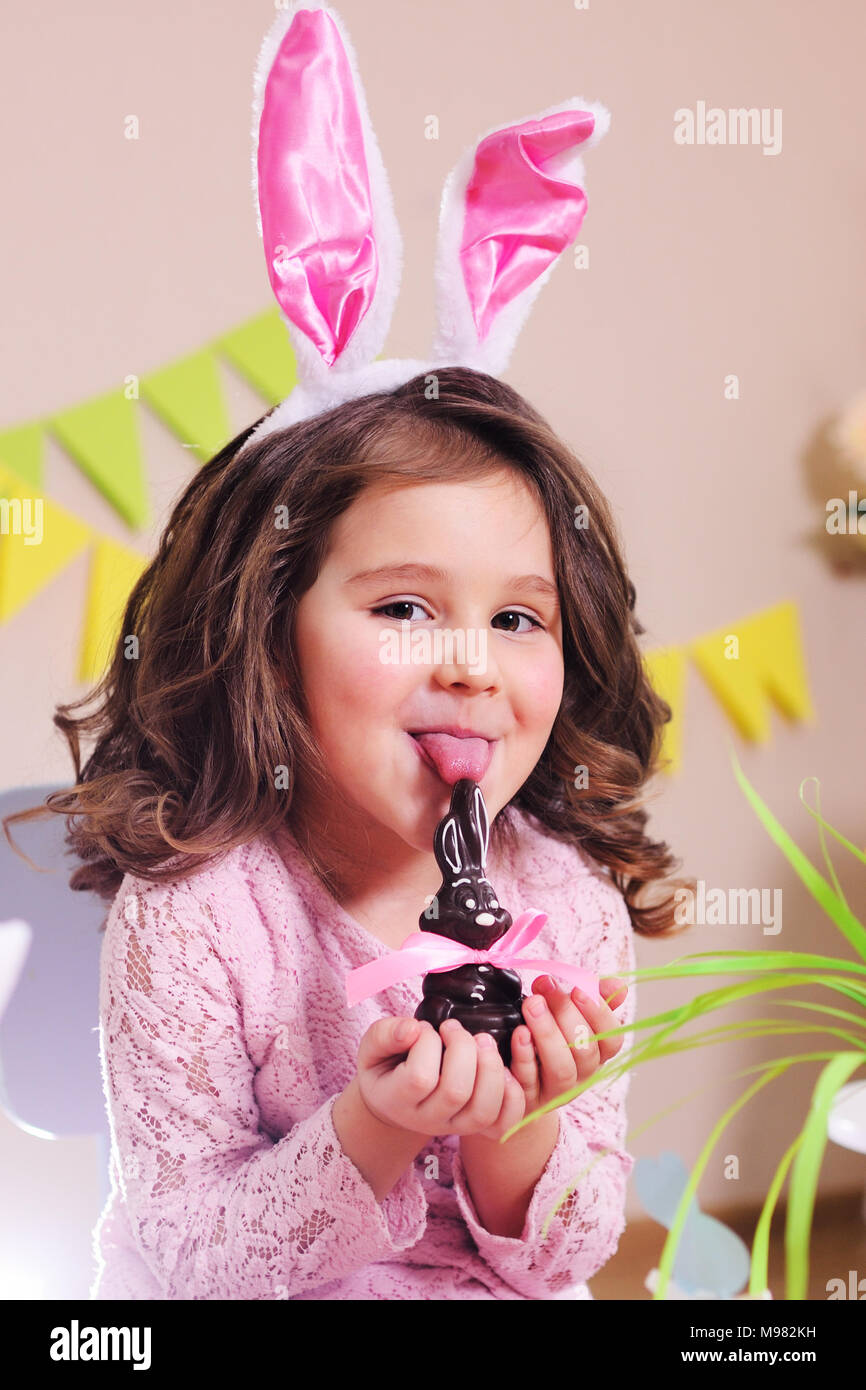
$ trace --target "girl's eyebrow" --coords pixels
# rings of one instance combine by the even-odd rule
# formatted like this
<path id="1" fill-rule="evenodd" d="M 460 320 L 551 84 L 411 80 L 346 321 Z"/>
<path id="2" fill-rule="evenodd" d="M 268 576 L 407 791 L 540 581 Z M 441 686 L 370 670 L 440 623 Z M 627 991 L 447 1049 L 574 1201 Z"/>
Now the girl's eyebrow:
<path id="1" fill-rule="evenodd" d="M 438 567 L 420 563 L 407 563 L 397 565 L 387 565 L 361 571 L 345 579 L 344 584 L 359 584 L 376 580 L 413 579 L 449 583 L 452 578 L 449 572 Z M 539 575 L 514 576 L 504 581 L 504 587 L 521 592 L 536 592 L 552 600 L 555 605 L 559 606 L 558 589 L 550 581 Z"/>

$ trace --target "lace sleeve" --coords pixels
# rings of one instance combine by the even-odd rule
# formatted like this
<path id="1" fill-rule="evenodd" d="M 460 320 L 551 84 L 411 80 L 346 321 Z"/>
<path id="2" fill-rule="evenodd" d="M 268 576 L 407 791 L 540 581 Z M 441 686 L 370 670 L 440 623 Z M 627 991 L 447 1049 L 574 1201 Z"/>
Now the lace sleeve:
<path id="1" fill-rule="evenodd" d="M 382 1204 L 341 1147 L 332 1122 L 333 1096 L 276 1142 L 261 1130 L 253 1086 L 255 1067 L 245 1047 L 241 1007 L 208 902 L 200 901 L 185 880 L 160 886 L 132 879 L 133 888 L 110 920 L 103 944 L 100 1005 L 102 1068 L 116 1161 L 137 1249 L 169 1299 L 289 1299 L 416 1243 L 425 1229 L 426 1205 L 410 1165 Z"/>
<path id="2" fill-rule="evenodd" d="M 626 1186 L 635 1160 L 625 1149 L 626 1116 L 625 1103 L 631 1073 L 605 1084 L 601 1081 L 558 1110 L 560 1124 L 557 1142 L 534 1190 L 521 1237 L 492 1235 L 480 1222 L 469 1191 L 464 1166 L 458 1153 L 454 1169 L 455 1192 L 465 1221 L 483 1259 L 520 1294 L 532 1300 L 566 1296 L 569 1289 L 590 1279 L 615 1254 L 625 1223 Z M 602 977 L 635 967 L 633 931 L 624 898 L 611 884 L 591 878 L 586 889 L 593 905 L 598 901 L 599 945 L 595 960 L 578 960 Z M 630 981 L 626 1001 L 616 1015 L 622 1023 L 634 1023 L 636 1002 L 634 982 Z M 608 1066 L 616 1066 L 632 1043 L 634 1032 L 625 1033 L 621 1050 Z"/>

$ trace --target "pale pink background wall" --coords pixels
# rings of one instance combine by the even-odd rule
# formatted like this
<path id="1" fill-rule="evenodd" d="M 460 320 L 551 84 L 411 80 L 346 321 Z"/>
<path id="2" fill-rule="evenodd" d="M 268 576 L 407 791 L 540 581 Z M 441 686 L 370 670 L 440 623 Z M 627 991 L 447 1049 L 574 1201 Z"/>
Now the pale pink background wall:
<path id="1" fill-rule="evenodd" d="M 816 725 L 790 725 L 775 711 L 770 745 L 744 745 L 693 668 L 689 673 L 681 773 L 655 787 L 652 827 L 709 886 L 783 888 L 784 930 L 772 939 L 753 926 L 700 927 L 674 944 L 638 942 L 643 966 L 689 951 L 764 946 L 835 950 L 837 939 L 754 819 L 734 780 L 727 749 L 732 738 L 749 779 L 819 866 L 817 827 L 797 800 L 802 777 L 820 777 L 824 814 L 859 846 L 866 844 L 863 784 L 864 581 L 838 579 L 802 538 L 824 515 L 806 483 L 803 454 L 817 424 L 864 385 L 866 193 L 862 175 L 864 11 L 857 0 L 743 0 L 573 5 L 570 0 L 344 1 L 340 9 L 355 45 L 405 240 L 404 279 L 386 355 L 425 356 L 433 323 L 432 261 L 441 182 L 469 141 L 493 124 L 527 116 L 571 95 L 601 100 L 613 113 L 610 134 L 587 158 L 589 270 L 561 264 L 540 296 L 506 373 L 581 454 L 610 496 L 624 539 L 648 647 L 680 643 L 790 597 L 800 608 Z M 92 0 L 71 7 L 6 4 L 0 17 L 0 103 L 4 196 L 0 354 L 0 430 L 76 403 L 170 362 L 272 304 L 249 189 L 252 67 L 275 8 L 263 0 L 164 0 L 146 5 Z M 0 631 L 0 786 L 68 781 L 72 766 L 50 720 L 56 703 L 84 693 L 74 677 L 88 570 L 83 556 Z M 34 1289 L 84 1291 L 90 1273 L 86 1242 L 97 1203 L 91 1140 L 39 1141 L 0 1117 L 0 1220 L 26 1264 L 27 1230 L 59 1183 L 70 1193 L 63 1281 L 44 1268 L 33 1272 Z M 673 1058 L 635 1075 L 630 1115 L 633 1130 L 687 1091 L 696 1097 L 635 1138 L 636 1155 L 673 1148 L 691 1165 L 720 1113 L 748 1083 L 731 1075 L 767 1054 L 749 1043 Z M 803 1120 L 816 1068 L 788 1075 L 740 1114 L 720 1143 L 699 1190 L 703 1208 L 761 1199 L 780 1155 Z M 143 409 L 144 445 L 158 522 L 149 537 L 134 538 L 59 449 L 48 453 L 46 492 L 105 533 L 150 549 L 190 469 L 190 455 Z M 782 110 L 782 152 L 771 157 L 756 146 L 677 146 L 673 112 L 698 104 Z M 859 1185 L 863 1158 L 830 1145 L 821 1184 L 825 1192 Z M 259 400 L 226 373 L 233 423 L 238 429 L 263 411 Z M 854 911 L 866 911 L 864 884 L 840 849 L 836 864 Z M 686 997 L 685 987 L 642 987 L 642 1015 Z M 123 139 L 123 119 L 134 113 L 142 125 L 138 142 Z M 739 375 L 741 399 L 724 399 L 724 377 Z M 428 116 L 439 117 L 439 140 L 424 139 Z M 725 1177 L 725 1156 L 738 1156 L 739 1177 Z"/>

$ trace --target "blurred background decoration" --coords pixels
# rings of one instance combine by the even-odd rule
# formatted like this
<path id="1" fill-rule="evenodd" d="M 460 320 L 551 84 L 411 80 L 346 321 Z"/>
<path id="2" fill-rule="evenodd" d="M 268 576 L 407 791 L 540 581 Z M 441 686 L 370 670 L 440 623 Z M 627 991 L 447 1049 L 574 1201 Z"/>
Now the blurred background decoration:
<path id="1" fill-rule="evenodd" d="M 732 1299 L 751 1296 L 741 1292 L 749 1276 L 750 1258 L 748 1246 L 735 1232 L 718 1220 L 700 1211 L 697 1198 L 693 1197 L 688 1207 L 666 1295 L 671 1300 L 701 1299 Z M 654 1159 L 646 1157 L 637 1160 L 631 1178 L 643 1206 L 650 1217 L 669 1231 L 690 1175 L 680 1156 L 672 1151 L 664 1151 Z M 659 1271 L 654 1267 L 646 1277 L 645 1286 L 654 1293 L 659 1283 Z M 768 1289 L 761 1297 L 770 1297 Z"/>
<path id="2" fill-rule="evenodd" d="M 845 407 L 818 430 L 807 455 L 813 480 L 813 493 L 819 505 L 823 499 L 823 512 L 810 538 L 837 576 L 844 579 L 866 574 L 866 388 L 854 396 Z"/>

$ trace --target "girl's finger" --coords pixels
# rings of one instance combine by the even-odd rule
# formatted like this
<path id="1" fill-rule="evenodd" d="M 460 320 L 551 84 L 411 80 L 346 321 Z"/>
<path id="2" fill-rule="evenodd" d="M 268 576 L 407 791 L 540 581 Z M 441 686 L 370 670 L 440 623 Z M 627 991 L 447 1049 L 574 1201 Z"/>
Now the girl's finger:
<path id="1" fill-rule="evenodd" d="M 501 1107 L 492 1125 L 482 1132 L 487 1138 L 500 1140 L 506 1131 L 523 1119 L 528 1108 L 526 1098 L 520 1085 L 510 1070 L 503 1066 L 503 1097 Z"/>
<path id="2" fill-rule="evenodd" d="M 445 1046 L 439 1083 L 433 1095 L 418 1108 L 423 1119 L 434 1109 L 450 1123 L 456 1113 L 462 1109 L 470 1099 L 475 1085 L 477 1061 L 477 1050 L 474 1039 L 457 1020 L 449 1018 L 440 1025 L 439 1034 Z"/>
<path id="3" fill-rule="evenodd" d="M 570 1045 L 576 1060 L 579 1080 L 583 1081 L 596 1072 L 602 1064 L 600 1045 L 593 1037 L 593 1030 L 581 1015 L 579 1021 L 574 1028 Z"/>
<path id="4" fill-rule="evenodd" d="M 612 1010 L 619 1008 L 624 1002 L 628 992 L 628 987 L 623 980 L 617 977 L 605 977 L 599 980 L 599 991 L 603 1002 Z"/>
<path id="5" fill-rule="evenodd" d="M 451 1120 L 457 1122 L 471 1115 L 472 1121 L 484 1129 L 494 1124 L 501 1108 L 503 1097 L 505 1068 L 496 1043 L 490 1033 L 473 1035 L 476 1052 L 476 1076 L 474 1088 L 469 1101 Z"/>
<path id="6" fill-rule="evenodd" d="M 525 1025 L 520 1025 L 513 1031 L 511 1050 L 511 1073 L 519 1083 L 527 1098 L 528 1105 L 536 1104 L 540 1094 L 540 1079 L 536 1054 L 531 1032 Z"/>
<path id="7" fill-rule="evenodd" d="M 533 992 L 542 993 L 548 998 L 552 992 L 556 991 L 557 987 L 555 982 L 551 976 L 547 975 L 539 975 L 533 982 L 531 987 Z"/>
<path id="8" fill-rule="evenodd" d="M 572 992 L 572 998 L 594 1034 L 603 1032 L 609 1029 L 619 1027 L 621 1022 L 607 1005 L 594 1000 L 576 988 Z M 602 1064 L 618 1053 L 622 1046 L 623 1036 L 602 1039 L 596 1043 Z"/>
<path id="9" fill-rule="evenodd" d="M 552 987 L 549 977 L 540 977 L 544 982 L 541 991 L 565 1038 L 568 1045 L 574 1052 L 580 1081 L 593 1074 L 608 1056 L 613 1056 L 618 1047 L 603 1053 L 605 1042 L 596 1042 L 592 1034 L 603 1030 L 599 1027 L 591 1027 L 577 1005 L 577 991 L 572 991 L 572 996 Z M 610 994 L 618 981 L 605 980 L 600 982 L 600 992 Z M 613 1023 L 605 1026 L 616 1026 L 619 1020 L 614 1019 Z M 611 1044 L 620 1040 L 614 1039 Z"/>
<path id="10" fill-rule="evenodd" d="M 599 1044 L 592 1039 L 593 1030 L 588 1024 L 575 1003 L 569 997 L 558 990 L 555 995 L 547 995 L 547 1002 L 565 1040 L 573 1055 L 578 1071 L 578 1079 L 583 1080 L 593 1073 L 601 1064 Z"/>
<path id="11" fill-rule="evenodd" d="M 438 1084 L 443 1046 L 437 1030 L 424 1020 L 421 1024 L 418 1038 L 411 1046 L 404 1061 L 397 1070 L 404 1091 L 411 1103 L 419 1103 L 431 1095 Z"/>
<path id="12" fill-rule="evenodd" d="M 533 982 L 532 989 L 534 993 L 541 994 L 554 1016 L 558 1018 L 561 1010 L 567 1006 L 571 1008 L 569 994 L 558 988 L 549 976 L 541 976 Z"/>
<path id="13" fill-rule="evenodd" d="M 537 994 L 524 1001 L 523 1012 L 536 1048 L 541 1075 L 541 1082 L 544 1093 L 557 1093 L 574 1084 L 576 1077 L 576 1055 L 570 1048 L 543 996 Z"/>
<path id="14" fill-rule="evenodd" d="M 532 1106 L 523 1089 L 509 1070 L 505 1068 L 505 1082 L 503 1102 L 497 1121 L 505 1130 L 520 1121 Z"/>

